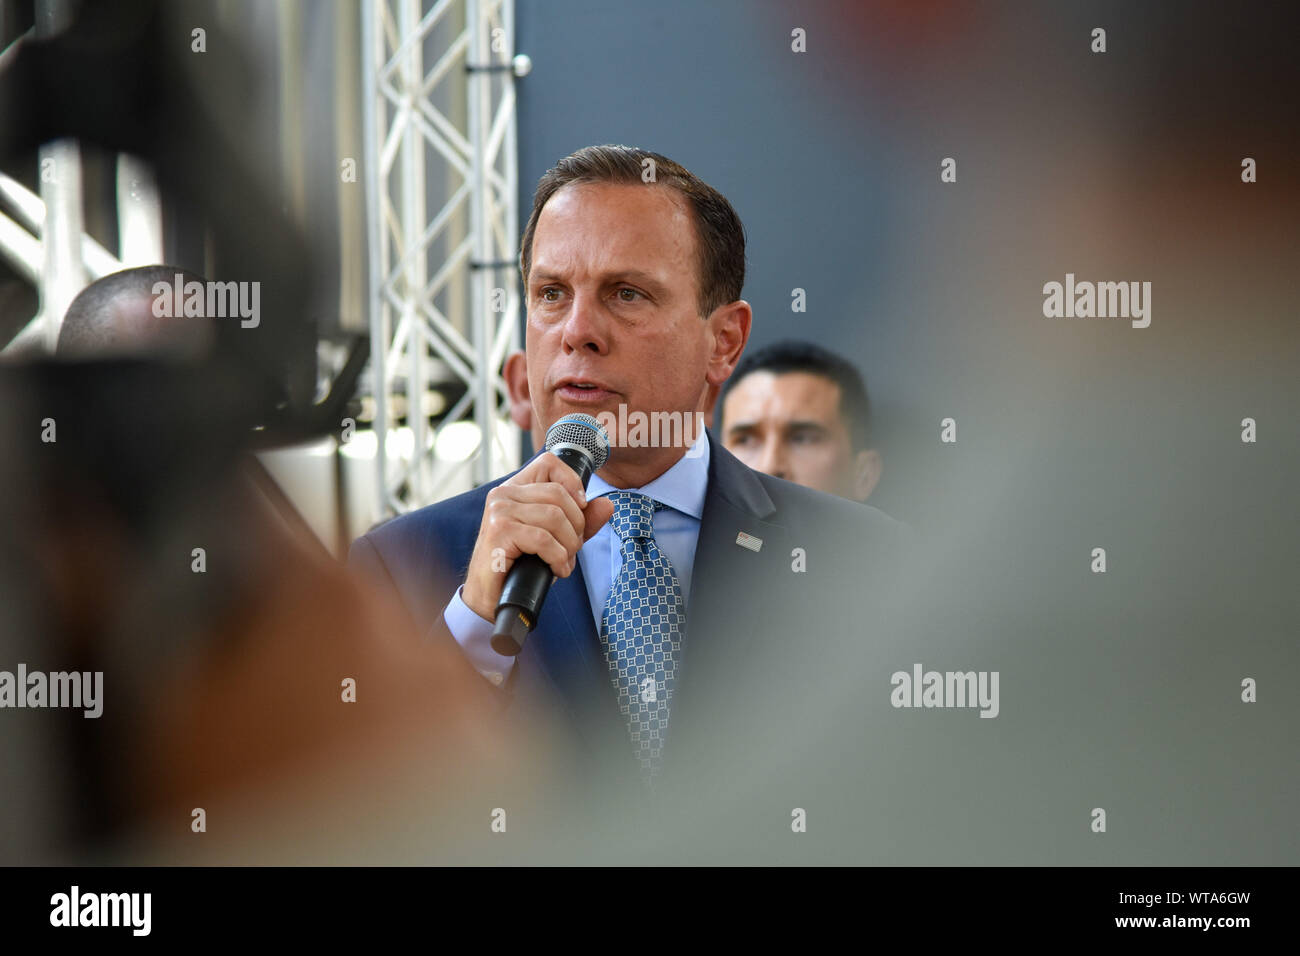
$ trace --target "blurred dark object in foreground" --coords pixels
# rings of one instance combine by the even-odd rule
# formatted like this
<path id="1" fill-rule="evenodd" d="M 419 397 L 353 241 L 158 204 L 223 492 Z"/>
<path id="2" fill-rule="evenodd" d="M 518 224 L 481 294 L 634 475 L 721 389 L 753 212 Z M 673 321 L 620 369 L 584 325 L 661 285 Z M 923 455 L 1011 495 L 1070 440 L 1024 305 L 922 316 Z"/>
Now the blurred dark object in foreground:
<path id="1" fill-rule="evenodd" d="M 44 363 L 0 371 L 0 665 L 6 670 L 103 672 L 102 717 L 88 720 L 80 709 L 5 709 L 1 749 L 6 772 L 0 795 L 0 860 L 18 864 L 149 858 L 245 862 L 258 851 L 277 863 L 314 858 L 365 861 L 384 851 L 385 807 L 412 800 L 432 849 L 451 846 L 475 789 L 444 782 L 493 779 L 492 692 L 456 653 L 440 653 L 419 641 L 400 611 L 386 606 L 282 520 L 259 494 L 242 467 L 257 403 L 241 390 L 238 376 L 218 364 L 196 370 L 125 361 L 80 364 Z M 204 808 L 213 834 L 190 831 L 193 809 Z M 345 702 L 344 680 L 355 681 L 356 703 Z"/>
<path id="2" fill-rule="evenodd" d="M 103 672 L 101 717 L 88 719 L 80 709 L 26 708 L 0 711 L 0 862 L 13 864 L 161 859 L 231 862 L 369 859 L 395 842 L 372 828 L 403 802 L 418 808 L 393 822 L 398 833 L 415 821 L 443 851 L 464 822 L 452 804 L 472 800 L 472 788 L 443 786 L 447 779 L 491 779 L 469 769 L 494 764 L 489 689 L 457 654 L 438 653 L 421 643 L 402 614 L 371 595 L 294 528 L 249 478 L 248 450 L 337 426 L 344 388 L 316 406 L 316 332 L 306 306 L 314 277 L 307 245 L 282 210 L 242 118 L 259 93 L 251 68 L 209 21 L 206 53 L 193 55 L 185 6 L 146 2 L 83 4 L 72 27 L 46 40 L 25 39 L 0 72 L 0 164 L 30 160 L 40 146 L 63 137 L 145 159 L 156 173 L 168 213 L 210 239 L 200 261 L 175 263 L 218 282 L 259 283 L 261 321 L 217 320 L 212 348 L 201 361 L 178 365 L 142 360 L 19 363 L 0 369 L 0 670 Z M 350 390 L 366 357 L 356 348 L 340 381 Z M 208 815 L 208 833 L 190 829 L 197 807 Z M 355 681 L 355 703 L 343 696 L 347 680 Z"/>
<path id="3" fill-rule="evenodd" d="M 248 389 L 270 403 L 260 418 L 292 428 L 294 420 L 310 413 L 316 382 L 315 327 L 305 308 L 313 279 L 306 244 L 275 198 L 261 152 L 241 120 L 259 93 L 253 68 L 213 23 L 204 23 L 208 42 L 202 55 L 191 52 L 191 22 L 185 6 L 141 0 L 83 4 L 72 27 L 48 39 L 25 39 L 0 72 L 0 166 L 32 156 L 41 145 L 66 137 L 115 152 L 131 153 L 153 166 L 168 212 L 195 231 L 208 230 L 212 241 L 208 261 L 176 263 L 218 281 L 259 282 L 262 319 L 254 328 L 229 320 L 217 324 L 217 349 L 232 359 L 230 366 Z"/>

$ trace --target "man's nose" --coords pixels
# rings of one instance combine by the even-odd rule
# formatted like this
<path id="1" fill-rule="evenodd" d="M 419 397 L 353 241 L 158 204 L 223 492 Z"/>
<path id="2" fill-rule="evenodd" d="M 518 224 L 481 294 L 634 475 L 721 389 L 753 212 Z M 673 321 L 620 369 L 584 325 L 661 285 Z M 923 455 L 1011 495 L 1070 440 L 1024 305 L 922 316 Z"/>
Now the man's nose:
<path id="1" fill-rule="evenodd" d="M 778 437 L 772 437 L 764 444 L 758 470 L 775 477 L 789 480 L 787 456 L 784 443 Z"/>
<path id="2" fill-rule="evenodd" d="M 608 351 L 607 325 L 604 321 L 598 297 L 593 293 L 578 291 L 574 293 L 571 307 L 564 321 L 562 337 L 562 346 L 567 351 L 589 351 L 602 354 Z"/>

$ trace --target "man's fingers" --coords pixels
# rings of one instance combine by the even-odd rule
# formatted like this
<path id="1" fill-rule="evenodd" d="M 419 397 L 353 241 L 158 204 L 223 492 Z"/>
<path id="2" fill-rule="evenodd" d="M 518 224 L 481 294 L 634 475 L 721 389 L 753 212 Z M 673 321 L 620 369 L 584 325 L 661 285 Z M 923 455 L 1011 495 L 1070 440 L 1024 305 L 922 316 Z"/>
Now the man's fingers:
<path id="1" fill-rule="evenodd" d="M 553 482 L 560 484 L 573 498 L 580 508 L 587 504 L 585 490 L 576 473 L 567 465 L 552 453 L 548 452 L 539 456 L 530 464 L 506 484 L 517 486 L 536 483 Z"/>
<path id="2" fill-rule="evenodd" d="M 579 524 L 575 527 L 573 520 L 562 506 L 548 501 L 540 502 L 517 502 L 513 511 L 513 519 L 521 525 L 545 530 L 560 543 L 567 553 L 576 552 L 583 542 L 580 529 L 584 520 L 581 512 L 576 511 L 576 507 L 565 495 L 565 499 L 576 512 Z"/>
<path id="3" fill-rule="evenodd" d="M 507 493 L 513 501 L 521 503 L 550 504 L 559 507 L 577 534 L 581 534 L 585 524 L 585 518 L 582 510 L 569 492 L 557 483 L 549 482 L 519 486 L 510 489 Z"/>
<path id="4" fill-rule="evenodd" d="M 552 571 L 558 576 L 567 576 L 570 557 L 569 550 L 547 530 L 538 527 L 520 526 L 514 539 L 525 553 L 534 554 L 549 565 Z"/>

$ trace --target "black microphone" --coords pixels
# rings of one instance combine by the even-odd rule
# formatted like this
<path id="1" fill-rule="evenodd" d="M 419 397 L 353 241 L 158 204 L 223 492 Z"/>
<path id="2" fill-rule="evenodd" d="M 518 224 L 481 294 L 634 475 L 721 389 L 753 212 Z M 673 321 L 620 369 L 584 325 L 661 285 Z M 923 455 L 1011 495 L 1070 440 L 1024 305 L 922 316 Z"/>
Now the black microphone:
<path id="1" fill-rule="evenodd" d="M 508 656 L 518 656 L 527 635 L 535 626 L 540 610 L 554 578 L 554 574 L 547 563 L 535 555 L 521 555 L 510 568 L 497 608 L 494 634 L 490 643 L 497 653 Z M 584 488 L 592 474 L 603 466 L 609 458 L 610 442 L 607 432 L 595 417 L 580 413 L 563 416 L 548 431 L 544 448 L 558 457 L 576 472 Z"/>

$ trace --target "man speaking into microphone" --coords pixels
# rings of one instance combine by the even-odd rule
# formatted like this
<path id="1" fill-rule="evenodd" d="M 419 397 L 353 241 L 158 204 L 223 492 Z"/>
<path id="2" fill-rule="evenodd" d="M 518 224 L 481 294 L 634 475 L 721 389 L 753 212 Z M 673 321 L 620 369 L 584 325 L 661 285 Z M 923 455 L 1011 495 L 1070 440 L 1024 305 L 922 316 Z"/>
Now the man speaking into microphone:
<path id="1" fill-rule="evenodd" d="M 827 739 L 840 675 L 872 664 L 871 590 L 896 562 L 900 526 L 879 511 L 753 472 L 704 431 L 687 442 L 648 442 L 612 433 L 610 454 L 585 488 L 571 467 L 546 451 L 509 477 L 395 519 L 354 542 L 349 561 L 391 582 L 431 641 L 454 641 L 509 714 L 573 755 L 572 770 L 586 782 L 660 793 L 724 778 L 746 793 L 745 779 L 779 786 L 796 782 L 800 734 L 818 728 L 811 756 L 837 760 Z M 680 165 L 657 153 L 621 146 L 586 147 L 563 159 L 540 180 L 521 244 L 528 383 L 535 421 L 545 431 L 567 415 L 585 414 L 607 422 L 668 415 L 695 422 L 739 362 L 751 330 L 751 306 L 742 299 L 746 236 L 728 199 Z M 527 554 L 539 557 L 555 578 L 517 657 L 492 648 L 499 601 L 511 567 Z M 862 726 L 840 726 L 848 741 L 863 734 Z M 887 704 L 889 679 L 882 663 L 881 702 Z"/>

